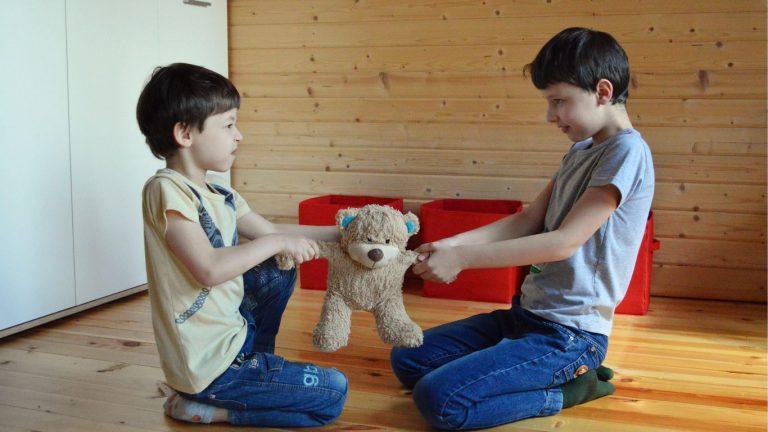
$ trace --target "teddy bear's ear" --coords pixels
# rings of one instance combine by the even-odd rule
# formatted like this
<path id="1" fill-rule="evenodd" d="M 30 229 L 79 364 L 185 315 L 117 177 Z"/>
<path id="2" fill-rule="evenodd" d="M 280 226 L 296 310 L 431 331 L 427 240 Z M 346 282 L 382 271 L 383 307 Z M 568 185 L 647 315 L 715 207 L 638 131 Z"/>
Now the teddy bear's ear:
<path id="1" fill-rule="evenodd" d="M 410 212 L 403 215 L 408 232 L 409 235 L 414 235 L 418 233 L 420 226 L 419 221 L 417 216 Z"/>
<path id="2" fill-rule="evenodd" d="M 357 215 L 360 209 L 349 208 L 347 209 L 343 209 L 338 211 L 336 215 L 336 222 L 337 226 L 341 229 L 346 229 L 347 227 Z"/>

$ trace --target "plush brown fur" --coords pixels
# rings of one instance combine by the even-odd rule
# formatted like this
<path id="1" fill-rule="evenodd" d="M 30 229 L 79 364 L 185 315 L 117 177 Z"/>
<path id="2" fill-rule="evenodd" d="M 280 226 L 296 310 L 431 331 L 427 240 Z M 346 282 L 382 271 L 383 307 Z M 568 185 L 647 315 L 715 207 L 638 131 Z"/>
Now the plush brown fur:
<path id="1" fill-rule="evenodd" d="M 406 250 L 407 239 L 419 230 L 418 218 L 410 212 L 405 215 L 389 206 L 369 205 L 362 208 L 340 210 L 336 216 L 337 225 L 341 231 L 340 243 L 320 242 L 321 256 L 329 261 L 329 270 L 326 293 L 320 319 L 313 333 L 313 343 L 320 351 L 331 352 L 347 345 L 350 330 L 352 310 L 366 310 L 374 314 L 379 335 L 384 342 L 397 346 L 415 347 L 421 345 L 423 340 L 422 329 L 407 316 L 403 302 L 402 287 L 405 272 L 416 260 L 418 253 Z M 293 265 L 279 257 L 278 262 L 282 268 Z"/>

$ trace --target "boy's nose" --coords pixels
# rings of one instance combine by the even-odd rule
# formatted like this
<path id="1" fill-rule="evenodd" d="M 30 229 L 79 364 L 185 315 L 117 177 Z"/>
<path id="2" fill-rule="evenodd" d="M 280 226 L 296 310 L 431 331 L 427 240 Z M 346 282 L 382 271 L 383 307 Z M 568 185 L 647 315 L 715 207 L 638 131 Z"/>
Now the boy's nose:
<path id="1" fill-rule="evenodd" d="M 553 123 L 557 121 L 557 117 L 554 113 L 553 110 L 548 109 L 546 115 L 546 121 L 552 123 Z"/>

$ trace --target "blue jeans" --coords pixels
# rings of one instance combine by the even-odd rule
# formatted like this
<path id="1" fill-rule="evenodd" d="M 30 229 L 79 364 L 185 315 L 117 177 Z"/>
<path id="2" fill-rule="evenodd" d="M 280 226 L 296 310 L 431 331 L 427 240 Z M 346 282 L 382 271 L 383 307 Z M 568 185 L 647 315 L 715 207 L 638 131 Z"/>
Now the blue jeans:
<path id="1" fill-rule="evenodd" d="M 538 317 L 520 307 L 516 297 L 511 308 L 478 315 L 427 330 L 424 334 L 424 345 L 416 348 L 394 348 L 391 353 L 391 362 L 394 373 L 406 388 L 413 388 L 413 396 L 416 406 L 431 425 L 439 429 L 458 430 L 492 427 L 530 417 L 556 415 L 562 408 L 562 392 L 558 387 L 573 379 L 579 367 L 597 368 L 605 358 L 608 340 L 606 336 L 570 328 Z"/>
<path id="2" fill-rule="evenodd" d="M 339 416 L 345 402 L 348 386 L 346 377 L 338 370 L 331 368 L 322 368 L 311 364 L 290 362 L 274 354 L 275 340 L 283 313 L 294 288 L 296 273 L 295 269 L 287 271 L 277 269 L 274 257 L 255 267 L 244 275 L 245 295 L 239 310 L 248 323 L 247 338 L 239 354 L 226 371 L 218 377 L 204 390 L 196 394 L 182 394 L 187 398 L 206 404 L 228 409 L 230 424 L 281 427 L 321 426 L 329 423 Z"/>

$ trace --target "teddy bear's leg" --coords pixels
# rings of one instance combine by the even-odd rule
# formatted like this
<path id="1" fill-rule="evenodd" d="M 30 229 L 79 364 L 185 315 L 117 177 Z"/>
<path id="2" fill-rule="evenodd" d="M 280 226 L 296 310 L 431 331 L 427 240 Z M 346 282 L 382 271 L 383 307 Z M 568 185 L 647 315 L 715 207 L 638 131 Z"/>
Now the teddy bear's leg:
<path id="1" fill-rule="evenodd" d="M 320 319 L 313 332 L 313 343 L 318 350 L 325 352 L 331 352 L 347 345 L 351 322 L 351 311 L 342 298 L 329 291 L 326 295 Z"/>
<path id="2" fill-rule="evenodd" d="M 401 296 L 396 296 L 380 304 L 377 308 L 373 310 L 379 335 L 384 342 L 395 346 L 414 347 L 420 346 L 423 342 L 423 333 L 420 327 L 410 319 L 405 309 Z"/>

